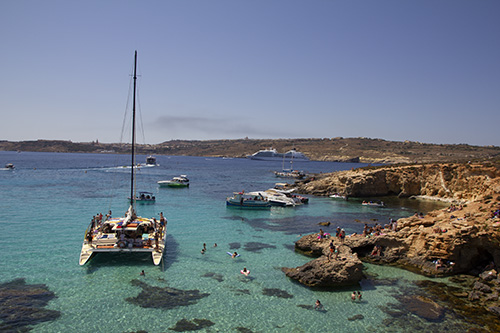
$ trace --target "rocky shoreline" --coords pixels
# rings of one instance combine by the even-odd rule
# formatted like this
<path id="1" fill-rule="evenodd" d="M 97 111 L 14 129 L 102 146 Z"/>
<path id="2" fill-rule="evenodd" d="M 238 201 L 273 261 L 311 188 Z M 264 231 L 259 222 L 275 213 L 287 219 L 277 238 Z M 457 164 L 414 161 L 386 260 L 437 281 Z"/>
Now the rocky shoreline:
<path id="1" fill-rule="evenodd" d="M 492 164 L 434 164 L 416 166 L 390 166 L 381 168 L 345 171 L 327 175 L 320 175 L 297 184 L 300 192 L 321 195 L 337 193 L 356 197 L 386 195 L 412 196 L 438 199 L 451 203 L 448 208 L 400 219 L 393 224 L 366 229 L 363 233 L 350 235 L 342 239 L 335 237 L 319 237 L 318 233 L 302 237 L 295 245 L 296 251 L 317 258 L 302 266 L 282 269 L 287 276 L 305 285 L 313 287 L 334 287 L 357 284 L 364 278 L 363 262 L 397 266 L 430 277 L 454 276 L 455 281 L 463 281 L 463 290 L 454 292 L 454 296 L 467 303 L 469 307 L 478 307 L 500 319 L 500 277 L 498 273 L 500 266 L 500 170 Z M 330 253 L 331 242 L 339 252 L 337 260 Z"/>

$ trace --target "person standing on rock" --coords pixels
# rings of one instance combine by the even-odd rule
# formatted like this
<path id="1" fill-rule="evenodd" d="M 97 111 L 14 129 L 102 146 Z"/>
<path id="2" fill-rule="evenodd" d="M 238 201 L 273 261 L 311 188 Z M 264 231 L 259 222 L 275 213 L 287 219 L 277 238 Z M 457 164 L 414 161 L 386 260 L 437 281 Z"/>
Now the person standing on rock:
<path id="1" fill-rule="evenodd" d="M 345 237 L 345 233 L 344 229 L 341 229 L 340 234 L 340 238 L 341 244 L 344 244 Z"/>
<path id="2" fill-rule="evenodd" d="M 334 246 L 333 241 L 332 239 L 329 245 L 329 251 L 330 251 L 328 256 L 328 260 L 330 261 L 336 249 L 335 248 L 335 244 Z"/>

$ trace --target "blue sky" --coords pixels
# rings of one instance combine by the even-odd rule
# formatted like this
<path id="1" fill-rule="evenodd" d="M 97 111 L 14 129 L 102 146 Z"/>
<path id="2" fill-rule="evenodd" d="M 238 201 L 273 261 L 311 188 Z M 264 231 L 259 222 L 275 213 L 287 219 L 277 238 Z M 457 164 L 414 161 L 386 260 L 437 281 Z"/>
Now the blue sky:
<path id="1" fill-rule="evenodd" d="M 139 106 L 144 132 L 139 143 L 158 143 L 173 139 L 204 140 L 208 139 L 365 137 L 399 141 L 409 140 L 430 143 L 466 143 L 476 145 L 500 145 L 500 0 L 432 0 L 426 1 L 372 0 L 246 0 L 108 1 L 2 0 L 0 4 L 0 32 L 2 72 L 0 82 L 0 139 L 14 141 L 44 139 L 71 140 L 75 142 L 119 142 L 128 97 L 134 50 L 139 54 Z"/>

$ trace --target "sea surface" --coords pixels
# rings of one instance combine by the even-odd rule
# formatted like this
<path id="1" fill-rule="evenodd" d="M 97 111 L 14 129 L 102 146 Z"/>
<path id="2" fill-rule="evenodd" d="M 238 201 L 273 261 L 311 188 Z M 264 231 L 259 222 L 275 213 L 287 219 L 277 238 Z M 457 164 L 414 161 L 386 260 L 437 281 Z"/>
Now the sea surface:
<path id="1" fill-rule="evenodd" d="M 17 169 L 0 171 L 0 250 L 0 285 L 23 278 L 27 285 L 42 285 L 55 295 L 44 308 L 59 314 L 52 320 L 9 323 L 18 329 L 31 328 L 33 332 L 168 332 L 170 328 L 179 331 L 195 328 L 211 332 L 363 332 L 412 331 L 412 324 L 428 331 L 438 331 L 461 322 L 450 313 L 440 322 L 430 322 L 408 313 L 403 325 L 396 322 L 386 309 L 398 307 L 397 295 L 415 292 L 414 282 L 427 278 L 393 267 L 366 265 L 368 278 L 355 287 L 330 290 L 314 290 L 288 279 L 279 268 L 300 266 L 311 259 L 294 252 L 294 244 L 302 235 L 319 231 L 319 222 L 331 221 L 331 226 L 322 228 L 332 234 L 338 225 L 348 233 L 361 232 L 364 224 L 386 223 L 390 220 L 437 208 L 437 203 L 411 200 L 390 200 L 386 209 L 362 206 L 359 200 L 341 201 L 323 197 L 310 197 L 310 204 L 292 208 L 274 207 L 270 210 L 243 210 L 225 207 L 225 198 L 236 191 L 265 190 L 284 180 L 275 177 L 272 171 L 280 169 L 283 163 L 253 160 L 175 156 L 157 156 L 158 166 L 138 170 L 137 189 L 155 193 L 156 205 L 138 205 L 138 214 L 144 217 L 158 217 L 162 211 L 168 220 L 167 250 L 161 266 L 154 266 L 149 255 L 98 254 L 84 266 L 77 264 L 85 230 L 94 214 L 112 212 L 113 216 L 123 216 L 128 207 L 130 169 L 120 167 L 131 163 L 127 155 L 17 152 L 0 152 L 0 164 L 13 163 Z M 294 168 L 314 173 L 344 170 L 365 166 L 360 164 L 309 161 L 294 163 Z M 159 188 L 155 182 L 168 179 L 185 173 L 191 180 L 191 187 L 182 189 Z M 359 290 L 363 295 L 362 301 L 351 302 L 350 293 Z M 324 306 L 325 311 L 315 311 L 312 307 L 318 298 Z M 242 255 L 234 260 L 226 253 L 236 251 Z M 249 278 L 239 273 L 245 267 L 251 271 Z M 205 242 L 207 249 L 205 254 L 200 253 Z M 145 161 L 145 156 L 138 156 L 138 161 Z M 181 294 L 176 298 L 170 299 L 171 294 Z M 9 311 L 4 304 L 0 311 Z"/>

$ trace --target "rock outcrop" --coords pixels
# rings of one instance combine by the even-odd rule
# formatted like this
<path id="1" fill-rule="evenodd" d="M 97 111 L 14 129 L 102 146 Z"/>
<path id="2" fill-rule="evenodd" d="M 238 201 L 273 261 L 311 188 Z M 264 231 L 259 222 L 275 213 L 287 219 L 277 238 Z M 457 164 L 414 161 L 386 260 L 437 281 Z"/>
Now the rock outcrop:
<path id="1" fill-rule="evenodd" d="M 407 196 L 412 195 L 429 196 L 452 202 L 449 208 L 433 211 L 428 214 L 399 219 L 394 226 L 347 236 L 342 245 L 336 238 L 335 243 L 342 251 L 345 261 L 328 261 L 328 240 L 317 240 L 317 234 L 304 236 L 295 244 L 296 250 L 320 258 L 295 269 L 284 269 L 287 275 L 307 285 L 322 286 L 342 285 L 359 282 L 362 266 L 357 265 L 359 260 L 380 264 L 395 265 L 430 277 L 466 274 L 478 277 L 468 287 L 469 291 L 457 296 L 466 298 L 471 302 L 484 305 L 484 309 L 495 314 L 500 314 L 500 276 L 497 272 L 500 267 L 500 171 L 493 165 L 473 164 L 445 164 L 440 165 L 406 166 L 339 172 L 300 184 L 302 192 L 325 194 L 338 192 L 354 196 L 368 196 L 394 194 Z M 441 310 L 435 307 L 430 314 L 431 318 L 443 316 Z"/>
<path id="2" fill-rule="evenodd" d="M 287 276 L 305 285 L 313 287 L 331 287 L 351 285 L 357 284 L 363 277 L 363 264 L 356 254 L 352 252 L 350 248 L 346 246 L 337 246 L 339 253 L 331 255 L 329 259 L 329 248 L 330 238 L 326 238 L 318 239 L 318 234 L 314 234 L 303 237 L 296 244 L 296 249 L 307 255 L 316 256 L 320 257 L 296 268 L 281 268 Z"/>

